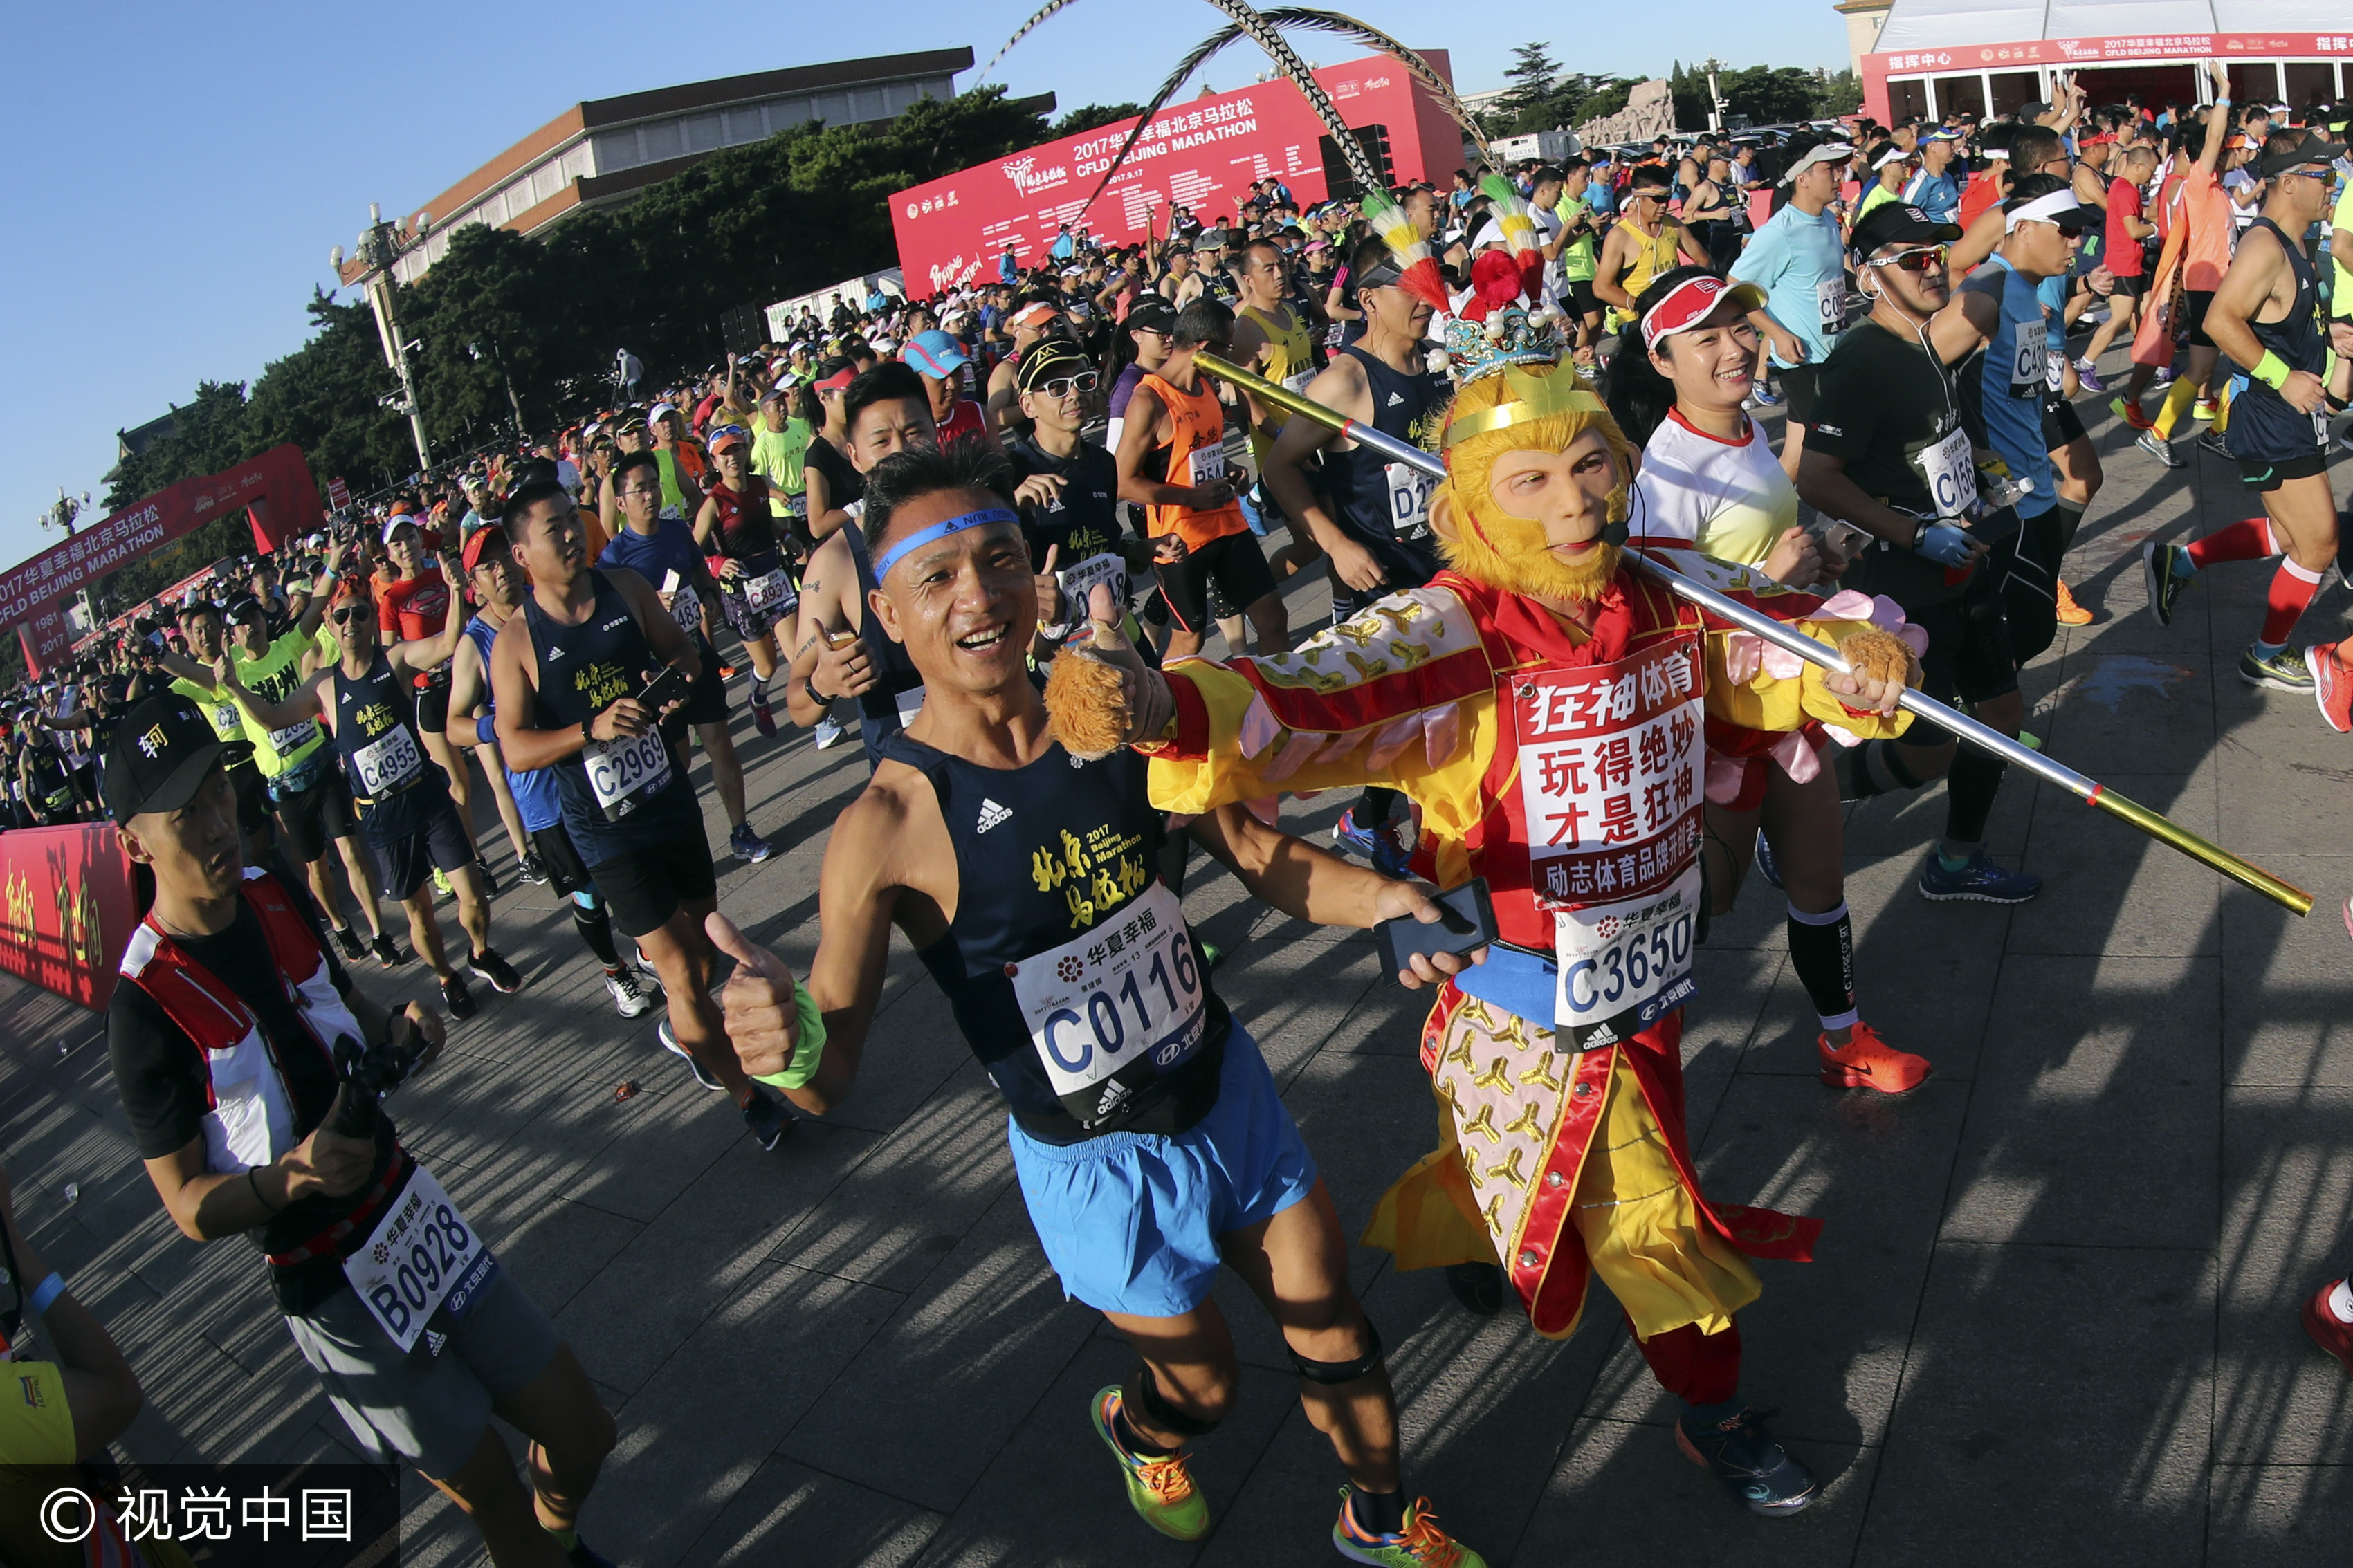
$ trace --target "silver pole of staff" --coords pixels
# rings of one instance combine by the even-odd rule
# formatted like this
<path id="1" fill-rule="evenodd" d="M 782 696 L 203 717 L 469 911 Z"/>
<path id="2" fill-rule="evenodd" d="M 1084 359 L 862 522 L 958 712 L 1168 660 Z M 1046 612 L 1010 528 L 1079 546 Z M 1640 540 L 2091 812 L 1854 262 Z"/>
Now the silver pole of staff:
<path id="1" fill-rule="evenodd" d="M 2058 762 L 1917 690 L 1905 689 L 1899 703 L 1906 710 L 2069 793 L 2302 916 L 2313 907 L 2314 896 Z M 1436 455 L 1344 416 L 1250 371 L 1207 353 L 1197 353 L 1195 362 L 1203 371 L 1244 388 L 1261 401 L 1314 421 L 1388 458 L 1438 479 L 1446 478 L 1444 464 Z M 1629 553 L 1627 560 L 1681 598 L 1715 617 L 1824 669 L 1850 674 L 1845 661 L 1832 649 L 1644 554 Z"/>

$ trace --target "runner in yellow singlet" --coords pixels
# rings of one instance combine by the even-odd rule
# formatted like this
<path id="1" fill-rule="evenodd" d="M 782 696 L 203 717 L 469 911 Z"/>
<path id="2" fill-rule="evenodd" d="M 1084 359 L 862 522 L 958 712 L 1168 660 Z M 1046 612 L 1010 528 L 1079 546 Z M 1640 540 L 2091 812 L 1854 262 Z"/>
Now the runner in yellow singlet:
<path id="1" fill-rule="evenodd" d="M 1672 183 L 1667 170 L 1656 163 L 1645 163 L 1633 170 L 1625 199 L 1624 215 L 1604 238 L 1592 287 L 1597 297 L 1611 307 L 1606 321 L 1607 329 L 1617 331 L 1633 319 L 1635 300 L 1651 281 L 1678 265 L 1678 255 L 1692 265 L 1710 265 L 1704 247 L 1689 228 L 1665 212 Z"/>
<path id="2" fill-rule="evenodd" d="M 1310 325 L 1287 300 L 1288 274 L 1281 249 L 1269 240 L 1255 240 L 1246 247 L 1235 271 L 1240 293 L 1230 344 L 1234 361 L 1297 393 L 1318 374 Z M 1283 411 L 1243 393 L 1253 472 L 1261 472 L 1288 415 Z M 1292 542 L 1274 552 L 1269 561 L 1280 581 L 1320 560 L 1324 550 L 1298 520 L 1293 520 Z"/>

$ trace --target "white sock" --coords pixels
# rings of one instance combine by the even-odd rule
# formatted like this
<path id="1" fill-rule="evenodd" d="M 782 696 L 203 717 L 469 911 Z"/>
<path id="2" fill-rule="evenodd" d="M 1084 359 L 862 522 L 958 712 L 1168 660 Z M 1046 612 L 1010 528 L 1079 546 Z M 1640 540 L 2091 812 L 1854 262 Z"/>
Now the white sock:
<path id="1" fill-rule="evenodd" d="M 2341 1279 L 2331 1287 L 2326 1300 L 2328 1312 L 2340 1324 L 2353 1325 L 2353 1281 Z"/>

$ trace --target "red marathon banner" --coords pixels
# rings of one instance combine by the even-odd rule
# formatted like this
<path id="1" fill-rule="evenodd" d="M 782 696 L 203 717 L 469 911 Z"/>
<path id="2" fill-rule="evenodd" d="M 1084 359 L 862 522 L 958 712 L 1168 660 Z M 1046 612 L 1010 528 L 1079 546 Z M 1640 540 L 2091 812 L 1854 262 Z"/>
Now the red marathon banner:
<path id="1" fill-rule="evenodd" d="M 105 1009 L 117 978 L 117 967 L 136 921 L 131 865 L 121 847 L 113 824 L 19 829 L 0 833 L 0 968 L 96 1011 Z"/>
<path id="2" fill-rule="evenodd" d="M 1009 245 L 1023 266 L 1038 266 L 1062 224 L 1085 225 L 1097 240 L 1122 245 L 1167 232 L 1171 205 L 1186 205 L 1206 223 L 1234 215 L 1252 181 L 1277 177 L 1303 206 L 1327 198 L 1321 142 L 1326 129 L 1294 84 L 1280 77 L 1246 88 L 1165 105 L 1100 199 L 1083 205 L 1137 121 L 1132 118 L 902 191 L 892 198 L 892 214 L 908 295 L 919 300 L 980 277 L 996 278 L 999 254 Z M 1377 56 L 1317 70 L 1314 74 L 1351 129 L 1379 126 L 1388 137 L 1393 179 L 1444 184 L 1462 163 L 1461 129 L 1392 58 Z M 1425 58 L 1451 81 L 1447 51 L 1429 50 Z"/>
<path id="3" fill-rule="evenodd" d="M 97 579 L 153 552 L 221 515 L 247 509 L 257 547 L 269 552 L 290 537 L 315 529 L 324 520 L 317 489 L 299 446 L 282 444 L 220 474 L 181 480 L 101 521 L 0 575 L 0 626 L 16 626 L 30 669 L 37 675 L 67 652 L 73 636 L 63 614 L 68 598 Z"/>

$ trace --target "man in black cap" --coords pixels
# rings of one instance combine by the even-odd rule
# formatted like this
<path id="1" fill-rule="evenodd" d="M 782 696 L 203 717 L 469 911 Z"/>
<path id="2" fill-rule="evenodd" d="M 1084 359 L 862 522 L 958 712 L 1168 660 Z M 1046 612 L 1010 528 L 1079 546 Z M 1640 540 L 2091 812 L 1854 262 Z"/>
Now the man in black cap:
<path id="1" fill-rule="evenodd" d="M 147 1171 L 176 1227 L 199 1243 L 244 1234 L 265 1254 L 273 1297 L 295 1342 L 365 1454 L 412 1464 L 461 1505 L 499 1564 L 610 1568 L 577 1537 L 576 1517 L 614 1441 L 614 1425 L 577 1360 L 434 1176 L 404 1150 L 374 1093 L 345 1085 L 337 1050 L 364 1042 L 429 1063 L 444 1043 L 440 1017 L 417 1003 L 393 1013 L 361 993 L 332 951 L 302 892 L 245 863 L 223 744 L 186 699 L 168 694 L 143 700 L 115 727 L 102 786 L 125 853 L 153 878 L 153 906 L 130 938 L 107 1016 L 111 1070 Z M 511 1453 L 489 1417 L 495 1412 L 531 1438 L 529 1489 L 519 1484 Z M 351 1116 L 358 1094 L 373 1115 Z"/>
<path id="2" fill-rule="evenodd" d="M 1939 318 L 1951 298 L 1947 247 L 1960 231 L 1907 205 L 1887 203 L 1860 220 L 1851 238 L 1860 292 L 1873 304 L 1866 321 L 1846 332 L 1821 368 L 1813 425 L 1796 476 L 1799 495 L 1819 511 L 1868 535 L 1841 584 L 1892 598 L 1929 635 L 1921 689 L 1945 702 L 1966 701 L 1978 720 L 2014 736 L 2022 717 L 2015 660 L 1997 574 L 1983 568 L 1989 547 L 1978 531 L 2016 529 L 2015 515 L 2000 508 L 1989 518 L 1979 500 L 1973 447 L 1951 365 L 1977 342 L 1976 330 L 1960 311 Z M 1998 865 L 1982 850 L 1985 830 L 2005 763 L 1928 724 L 1893 741 L 1867 742 L 1840 758 L 1845 795 L 1852 799 L 1948 781 L 1945 837 L 1924 861 L 1917 889 L 1928 900 L 2019 903 L 2037 894 L 2041 879 Z"/>
<path id="3" fill-rule="evenodd" d="M 1174 534 L 1156 542 L 1124 529 L 1118 512 L 1117 465 L 1108 450 L 1082 437 L 1080 428 L 1099 405 L 1098 374 L 1085 353 L 1067 339 L 1050 338 L 1038 342 L 1023 358 L 1017 372 L 1018 407 L 1031 429 L 1005 444 L 1018 483 L 1013 494 L 1039 578 L 1041 658 L 1069 631 L 1085 629 L 1088 593 L 1096 582 L 1109 582 L 1124 612 L 1127 585 L 1150 574 L 1156 562 L 1182 560 L 1185 542 Z"/>

